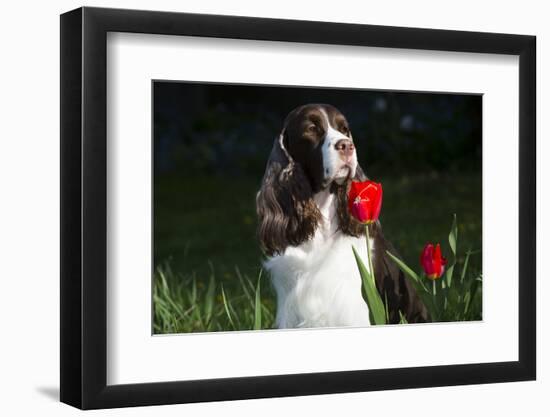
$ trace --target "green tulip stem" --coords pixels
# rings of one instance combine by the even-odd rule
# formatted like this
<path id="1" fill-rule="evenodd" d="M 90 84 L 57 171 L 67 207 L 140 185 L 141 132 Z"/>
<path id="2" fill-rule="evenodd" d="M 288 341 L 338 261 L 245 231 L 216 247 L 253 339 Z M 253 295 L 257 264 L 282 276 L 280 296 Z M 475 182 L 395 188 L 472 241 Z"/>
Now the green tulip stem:
<path id="1" fill-rule="evenodd" d="M 436 295 L 436 279 L 432 279 L 433 293 L 434 298 Z"/>
<path id="2" fill-rule="evenodd" d="M 376 286 L 376 283 L 374 275 L 374 271 L 371 256 L 370 240 L 369 231 L 369 226 L 365 224 L 366 235 L 367 253 L 368 261 L 370 272 L 372 279 Z"/>

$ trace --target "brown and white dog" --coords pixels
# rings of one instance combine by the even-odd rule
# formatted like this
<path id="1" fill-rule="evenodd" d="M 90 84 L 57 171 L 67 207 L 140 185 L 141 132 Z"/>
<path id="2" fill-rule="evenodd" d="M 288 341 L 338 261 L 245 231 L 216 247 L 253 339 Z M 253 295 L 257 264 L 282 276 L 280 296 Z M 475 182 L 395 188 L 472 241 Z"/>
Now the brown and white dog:
<path id="1" fill-rule="evenodd" d="M 361 295 L 361 280 L 352 251 L 352 244 L 361 254 L 366 254 L 365 229 L 349 213 L 347 207 L 347 193 L 351 180 L 364 181 L 366 176 L 357 161 L 356 150 L 347 120 L 335 107 L 325 104 L 307 104 L 294 109 L 286 118 L 282 131 L 275 141 L 257 197 L 258 231 L 261 247 L 268 258 L 263 265 L 270 273 L 277 296 L 276 324 L 278 328 L 361 326 L 369 326 L 369 310 Z M 414 289 L 396 266 L 386 255 L 386 250 L 396 252 L 382 234 L 381 226 L 379 222 L 370 226 L 371 248 L 377 288 L 383 299 L 387 299 L 390 323 L 399 323 L 401 311 L 409 323 L 429 321 L 429 315 Z"/>

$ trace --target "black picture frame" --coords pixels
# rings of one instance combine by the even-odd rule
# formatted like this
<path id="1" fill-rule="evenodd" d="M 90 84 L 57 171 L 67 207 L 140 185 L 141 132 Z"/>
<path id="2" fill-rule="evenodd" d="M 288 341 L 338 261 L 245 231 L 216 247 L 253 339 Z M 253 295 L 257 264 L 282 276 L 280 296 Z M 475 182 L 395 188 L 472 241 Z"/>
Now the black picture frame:
<path id="1" fill-rule="evenodd" d="M 61 401 L 79 408 L 88 409 L 319 394 L 534 380 L 536 376 L 536 134 L 536 40 L 533 36 L 303 21 L 163 12 L 94 8 L 83 7 L 61 15 L 61 304 L 60 312 L 61 328 Z M 515 55 L 519 56 L 519 271 L 519 361 L 334 372 L 118 385 L 107 385 L 106 301 L 107 297 L 106 248 L 107 239 L 106 108 L 106 42 L 108 32 L 122 32 L 363 46 Z"/>

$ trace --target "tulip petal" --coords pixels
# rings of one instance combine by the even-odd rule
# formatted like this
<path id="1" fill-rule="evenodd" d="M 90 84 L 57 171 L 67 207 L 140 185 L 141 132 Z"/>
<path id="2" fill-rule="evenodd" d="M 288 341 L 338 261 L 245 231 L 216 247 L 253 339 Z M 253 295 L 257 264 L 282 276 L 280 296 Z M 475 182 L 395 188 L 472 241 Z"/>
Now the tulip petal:
<path id="1" fill-rule="evenodd" d="M 425 273 L 428 278 L 433 280 L 441 277 L 445 271 L 446 259 L 442 256 L 440 244 L 436 244 L 435 247 L 432 243 L 427 243 L 424 248 L 421 254 L 420 261 Z"/>
<path id="2" fill-rule="evenodd" d="M 426 275 L 429 277 L 435 273 L 433 261 L 434 247 L 431 243 L 427 243 L 422 252 L 420 261 Z"/>
<path id="3" fill-rule="evenodd" d="M 365 224 L 369 224 L 376 221 L 378 218 L 381 210 L 382 198 L 382 185 L 369 180 L 362 182 L 352 182 L 350 186 L 350 190 L 348 194 L 348 205 L 350 213 L 359 221 Z"/>

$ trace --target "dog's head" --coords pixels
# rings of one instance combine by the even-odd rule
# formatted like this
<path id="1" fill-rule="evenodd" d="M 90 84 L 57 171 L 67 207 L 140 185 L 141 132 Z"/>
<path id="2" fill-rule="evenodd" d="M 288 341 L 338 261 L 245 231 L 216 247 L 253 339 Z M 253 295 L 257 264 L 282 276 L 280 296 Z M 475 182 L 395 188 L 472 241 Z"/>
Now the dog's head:
<path id="1" fill-rule="evenodd" d="M 357 169 L 357 158 L 352 136 L 348 123 L 343 114 L 334 107 L 329 105 L 309 104 L 297 108 L 288 115 L 278 144 L 282 149 L 286 150 L 292 161 L 302 167 L 314 193 L 326 188 L 334 181 L 341 184 L 349 177 L 354 177 Z"/>
<path id="2" fill-rule="evenodd" d="M 351 179 L 363 181 L 366 177 L 358 164 L 356 151 L 349 125 L 343 114 L 334 107 L 326 104 L 307 104 L 299 107 L 290 112 L 285 120 L 282 131 L 275 141 L 266 169 L 261 188 L 257 196 L 257 209 L 259 220 L 259 237 L 263 250 L 269 255 L 281 253 L 289 246 L 296 246 L 312 238 L 321 220 L 321 214 L 313 199 L 314 194 L 328 190 L 338 196 L 338 215 L 339 229 L 347 234 L 357 236 L 361 234 L 364 228 L 348 214 L 346 202 L 348 185 Z"/>

